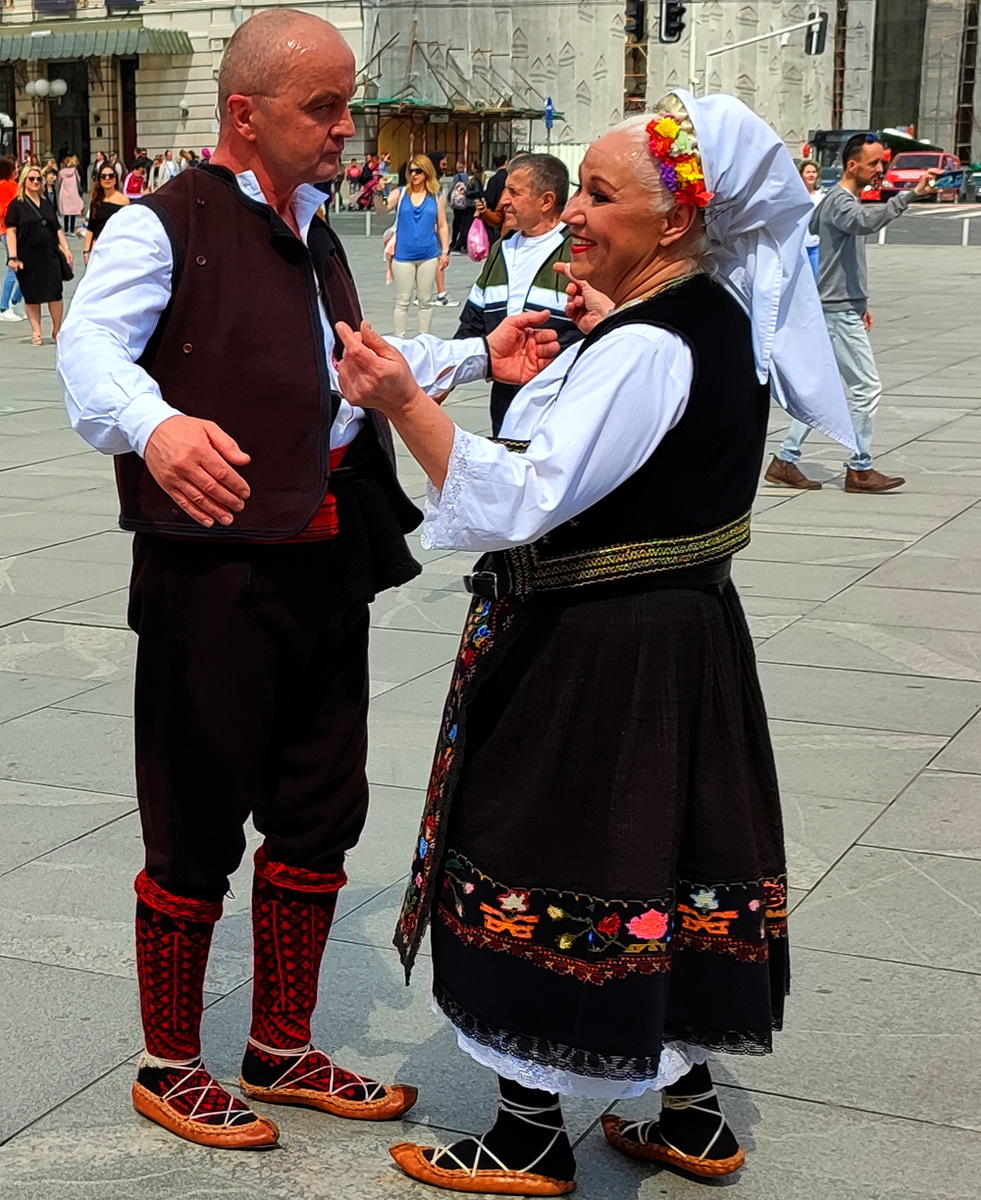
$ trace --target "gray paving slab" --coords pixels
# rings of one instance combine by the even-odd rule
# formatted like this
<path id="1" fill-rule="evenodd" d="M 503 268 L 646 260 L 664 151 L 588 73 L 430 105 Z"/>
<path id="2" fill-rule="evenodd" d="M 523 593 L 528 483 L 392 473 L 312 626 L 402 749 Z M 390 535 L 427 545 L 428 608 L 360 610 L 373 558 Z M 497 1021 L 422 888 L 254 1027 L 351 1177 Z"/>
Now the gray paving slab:
<path id="1" fill-rule="evenodd" d="M 937 968 L 943 972 L 960 971 L 981 974 L 981 940 L 965 935 L 965 925 L 977 919 L 975 898 L 981 888 L 981 860 L 862 846 L 852 850 L 816 885 L 794 914 L 795 946 Z"/>
<path id="2" fill-rule="evenodd" d="M 804 618 L 769 639 L 758 655 L 762 661 L 848 669 L 960 680 L 981 681 L 981 633 L 919 628 L 900 628 L 876 624 L 826 621 L 814 615 Z"/>
<path id="3" fill-rule="evenodd" d="M 880 624 L 887 627 L 906 627 L 981 632 L 981 603 L 975 594 L 915 589 L 869 586 L 864 582 L 841 593 L 823 605 L 810 609 L 810 615 L 815 619 L 834 622 L 856 622 L 860 624 Z"/>
<path id="4" fill-rule="evenodd" d="M 5 1084 L 0 1102 L 0 1140 L 4 1140 L 118 1064 L 139 1043 L 139 1016 L 137 999 L 130 981 L 103 975 L 0 957 L 0 988 L 6 1013 L 16 1014 L 18 1037 L 9 1039 L 4 1054 Z M 43 1057 L 44 1069 L 38 1067 Z"/>
<path id="5" fill-rule="evenodd" d="M 887 805 L 947 744 L 947 737 L 771 719 L 771 734 L 782 791 L 792 795 L 803 794 Z"/>
<path id="6" fill-rule="evenodd" d="M 87 600 L 49 608 L 36 619 L 58 623 L 78 625 L 89 625 L 120 629 L 128 628 L 126 617 L 128 604 L 128 589 L 118 589 L 103 596 L 97 596 Z"/>
<path id="7" fill-rule="evenodd" d="M 867 570 L 861 568 L 761 562 L 737 556 L 733 566 L 732 577 L 742 595 L 821 601 L 828 600 L 863 577 Z"/>
<path id="8" fill-rule="evenodd" d="M 859 841 L 867 845 L 981 860 L 981 774 L 963 774 L 945 770 L 928 769 L 918 776 L 864 833 Z M 943 754 L 933 761 L 938 767 L 943 761 Z"/>
<path id="9" fill-rule="evenodd" d="M 9 720 L 0 726 L 0 777 L 110 793 L 125 796 L 135 795 L 131 718 L 48 708 Z M 81 682 L 75 682 L 75 689 L 82 691 Z"/>
<path id="10" fill-rule="evenodd" d="M 44 621 L 28 620 L 0 628 L 0 670 L 61 678 L 74 678 L 95 683 L 131 677 L 137 639 L 128 630 Z"/>
<path id="11" fill-rule="evenodd" d="M 802 536 L 796 533 L 786 533 L 761 531 L 758 522 L 750 544 L 741 554 L 741 559 L 795 564 L 804 562 L 815 565 L 874 567 L 901 551 L 907 543 L 888 540 L 825 536 Z"/>
<path id="12" fill-rule="evenodd" d="M 107 824 L 132 811 L 133 801 L 124 798 L 69 788 L 51 787 L 30 783 L 0 780 L 0 826 L 4 830 L 0 842 L 0 875 Z"/>
<path id="13" fill-rule="evenodd" d="M 777 1052 L 767 1057 L 735 1056 L 720 1064 L 719 1079 L 724 1082 L 783 1096 L 849 1106 L 871 1112 L 975 1130 L 981 1129 L 981 1079 L 975 1071 L 965 1073 L 963 1064 L 976 1062 L 981 1050 L 981 979 L 977 975 L 799 948 L 794 953 L 794 976 L 784 1032 L 775 1037 Z M 797 922 L 806 908 L 809 898 L 794 914 Z M 949 1080 L 956 1078 L 959 1086 L 952 1092 Z"/>
<path id="14" fill-rule="evenodd" d="M 811 889 L 882 813 L 881 807 L 872 802 L 784 791 L 781 796 L 788 863 L 788 877 L 790 885 L 802 889 Z"/>
<path id="15" fill-rule="evenodd" d="M 898 675 L 859 670 L 790 665 L 760 662 L 760 675 L 770 718 L 806 722 L 825 722 L 897 731 L 952 735 L 981 708 L 981 683 L 948 679 L 927 679 L 914 675 Z"/>
<path id="16" fill-rule="evenodd" d="M 906 588 L 981 594 L 981 560 L 930 555 L 916 555 L 908 553 L 883 564 L 867 575 L 864 581 L 870 587 Z"/>

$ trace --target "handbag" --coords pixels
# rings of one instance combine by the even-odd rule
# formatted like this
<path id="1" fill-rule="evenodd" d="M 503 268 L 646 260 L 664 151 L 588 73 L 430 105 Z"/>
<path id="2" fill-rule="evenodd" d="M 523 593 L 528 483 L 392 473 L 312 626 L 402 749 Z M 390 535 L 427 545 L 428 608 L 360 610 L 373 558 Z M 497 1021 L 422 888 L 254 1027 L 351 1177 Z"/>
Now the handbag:
<path id="1" fill-rule="evenodd" d="M 59 262 L 62 281 L 66 282 L 74 279 L 74 275 L 73 270 L 60 247 L 59 248 Z"/>
<path id="2" fill-rule="evenodd" d="M 490 246 L 488 233 L 483 221 L 478 218 L 472 222 L 467 238 L 467 252 L 470 259 L 475 262 L 480 262 L 488 256 Z"/>

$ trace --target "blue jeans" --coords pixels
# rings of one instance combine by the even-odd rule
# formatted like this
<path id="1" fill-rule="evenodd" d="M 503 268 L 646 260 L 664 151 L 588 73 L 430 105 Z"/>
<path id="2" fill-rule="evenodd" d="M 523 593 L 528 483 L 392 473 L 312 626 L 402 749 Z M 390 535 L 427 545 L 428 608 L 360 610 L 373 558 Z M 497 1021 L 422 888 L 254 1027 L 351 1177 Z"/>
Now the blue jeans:
<path id="1" fill-rule="evenodd" d="M 808 246 L 806 250 L 809 261 L 815 280 L 817 280 L 819 263 L 819 246 Z"/>
<path id="2" fill-rule="evenodd" d="M 846 464 L 853 470 L 868 470 L 872 464 L 871 448 L 874 416 L 882 391 L 869 339 L 860 314 L 851 310 L 843 312 L 825 312 L 824 316 L 840 373 L 851 394 L 849 404 L 858 450 Z M 796 419 L 791 422 L 787 436 L 781 446 L 778 458 L 796 464 L 801 456 L 801 445 L 812 429 Z"/>
<path id="3" fill-rule="evenodd" d="M 0 299 L 0 311 L 5 311 L 12 305 L 21 301 L 22 297 L 16 274 L 8 265 Z"/>

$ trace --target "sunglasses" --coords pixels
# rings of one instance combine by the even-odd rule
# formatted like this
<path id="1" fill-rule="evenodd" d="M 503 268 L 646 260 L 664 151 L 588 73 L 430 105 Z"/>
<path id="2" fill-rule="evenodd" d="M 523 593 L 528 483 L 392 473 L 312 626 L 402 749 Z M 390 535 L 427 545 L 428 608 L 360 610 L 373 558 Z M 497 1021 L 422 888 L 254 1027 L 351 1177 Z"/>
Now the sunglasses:
<path id="1" fill-rule="evenodd" d="M 411 174 L 425 174 L 424 170 L 420 168 L 409 168 L 408 173 Z"/>
<path id="2" fill-rule="evenodd" d="M 111 172 L 100 175 L 100 179 L 108 179 L 112 180 L 116 179 L 115 172 Z"/>

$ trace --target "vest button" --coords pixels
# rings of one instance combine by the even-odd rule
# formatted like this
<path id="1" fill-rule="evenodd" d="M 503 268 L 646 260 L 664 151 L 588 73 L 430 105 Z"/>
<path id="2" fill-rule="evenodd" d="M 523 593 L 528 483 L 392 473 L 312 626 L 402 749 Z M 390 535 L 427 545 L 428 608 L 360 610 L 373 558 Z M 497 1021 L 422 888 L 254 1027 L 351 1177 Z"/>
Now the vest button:
<path id="1" fill-rule="evenodd" d="M 206 264 L 207 260 L 204 255 L 198 255 L 195 260 L 197 265 L 202 266 Z"/>
<path id="2" fill-rule="evenodd" d="M 205 200 L 199 197 L 198 199 L 197 197 L 197 203 L 199 207 L 204 207 L 205 205 Z"/>
<path id="3" fill-rule="evenodd" d="M 192 343 L 185 343 L 182 347 L 183 352 L 186 354 L 190 354 L 193 349 Z"/>

